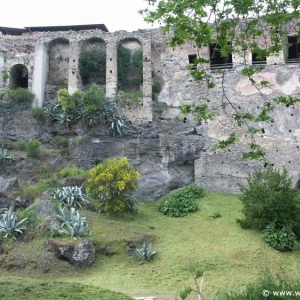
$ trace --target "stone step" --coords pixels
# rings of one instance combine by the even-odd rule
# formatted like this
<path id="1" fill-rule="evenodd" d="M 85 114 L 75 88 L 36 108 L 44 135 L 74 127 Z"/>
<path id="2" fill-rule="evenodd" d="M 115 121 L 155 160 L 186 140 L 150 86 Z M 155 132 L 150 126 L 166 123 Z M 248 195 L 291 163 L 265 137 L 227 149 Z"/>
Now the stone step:
<path id="1" fill-rule="evenodd" d="M 133 298 L 136 300 L 157 300 L 157 298 L 153 296 L 148 296 L 150 297 L 139 297 Z"/>

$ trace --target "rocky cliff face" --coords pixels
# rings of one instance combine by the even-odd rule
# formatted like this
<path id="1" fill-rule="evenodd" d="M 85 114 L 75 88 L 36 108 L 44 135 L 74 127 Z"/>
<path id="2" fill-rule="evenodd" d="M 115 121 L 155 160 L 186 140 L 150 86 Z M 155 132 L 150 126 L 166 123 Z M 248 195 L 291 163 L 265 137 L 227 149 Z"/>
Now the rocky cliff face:
<path id="1" fill-rule="evenodd" d="M 18 180 L 26 184 L 30 184 L 36 181 L 36 171 L 40 165 L 47 165 L 48 169 L 54 172 L 56 168 L 60 167 L 66 164 L 74 164 L 81 168 L 88 169 L 109 158 L 116 157 L 128 157 L 130 164 L 139 171 L 141 175 L 138 195 L 144 199 L 149 200 L 157 199 L 171 190 L 194 182 L 194 160 L 200 157 L 200 153 L 204 143 L 204 139 L 200 129 L 196 130 L 193 122 L 187 123 L 171 120 L 158 120 L 150 123 L 132 124 L 127 135 L 114 137 L 105 135 L 103 128 L 95 127 L 91 129 L 79 124 L 70 128 L 66 128 L 54 123 L 47 123 L 41 124 L 32 118 L 30 112 L 17 112 L 14 117 L 7 119 L 5 128 L 6 134 L 6 147 L 21 139 L 26 140 L 34 138 L 39 139 L 42 143 L 42 148 L 46 149 L 50 147 L 55 136 L 60 135 L 65 137 L 68 141 L 69 145 L 68 149 L 69 157 L 53 157 L 45 152 L 39 160 L 28 159 L 25 153 L 17 155 L 15 161 L 2 163 L 0 173 L 0 207 L 7 207 L 9 202 L 16 200 L 12 190 L 17 188 Z"/>

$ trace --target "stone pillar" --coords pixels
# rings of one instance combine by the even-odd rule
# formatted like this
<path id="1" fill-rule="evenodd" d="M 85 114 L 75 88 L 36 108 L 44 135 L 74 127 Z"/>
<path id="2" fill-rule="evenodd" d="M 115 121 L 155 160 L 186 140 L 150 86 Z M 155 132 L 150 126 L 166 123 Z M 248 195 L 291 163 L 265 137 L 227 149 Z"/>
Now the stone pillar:
<path id="1" fill-rule="evenodd" d="M 145 113 L 144 117 L 146 121 L 152 122 L 152 75 L 151 54 L 151 39 L 146 39 L 148 40 L 144 40 L 143 45 L 143 109 Z"/>
<path id="2" fill-rule="evenodd" d="M 106 95 L 108 98 L 112 98 L 116 96 L 117 92 L 117 44 L 115 41 L 111 41 L 107 43 L 106 48 Z"/>
<path id="3" fill-rule="evenodd" d="M 43 44 L 38 44 L 35 46 L 34 67 L 33 72 L 33 76 L 32 91 L 35 93 L 36 97 L 35 101 L 34 106 L 38 107 L 42 107 L 44 98 L 44 92 L 47 78 L 48 66 L 48 62 L 47 51 L 45 43 L 41 43 Z"/>
<path id="4" fill-rule="evenodd" d="M 68 92 L 71 94 L 75 92 L 79 87 L 79 81 L 78 79 L 79 77 L 78 62 L 80 50 L 80 46 L 78 42 L 77 41 L 74 41 L 70 42 L 69 66 L 68 83 Z"/>

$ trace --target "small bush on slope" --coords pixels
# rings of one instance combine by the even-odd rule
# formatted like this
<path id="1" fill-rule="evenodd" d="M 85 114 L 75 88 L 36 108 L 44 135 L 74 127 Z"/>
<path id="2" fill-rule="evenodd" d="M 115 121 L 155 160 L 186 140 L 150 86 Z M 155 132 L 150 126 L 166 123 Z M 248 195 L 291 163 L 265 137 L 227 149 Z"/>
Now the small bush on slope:
<path id="1" fill-rule="evenodd" d="M 204 197 L 204 190 L 194 185 L 190 185 L 180 189 L 171 194 L 164 198 L 159 201 L 157 206 L 157 210 L 168 216 L 175 217 L 182 217 L 188 215 L 188 213 L 198 210 L 198 206 L 195 199 Z"/>

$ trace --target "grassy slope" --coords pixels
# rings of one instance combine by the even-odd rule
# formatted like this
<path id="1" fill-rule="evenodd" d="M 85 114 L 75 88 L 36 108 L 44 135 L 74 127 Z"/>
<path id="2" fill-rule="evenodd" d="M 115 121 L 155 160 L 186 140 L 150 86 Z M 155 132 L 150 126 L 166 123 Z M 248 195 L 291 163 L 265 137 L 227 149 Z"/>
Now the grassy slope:
<path id="1" fill-rule="evenodd" d="M 187 268 L 189 264 L 199 264 L 205 268 L 204 293 L 207 294 L 217 288 L 227 291 L 234 289 L 239 289 L 256 279 L 263 269 L 270 268 L 273 274 L 284 274 L 293 278 L 300 278 L 300 250 L 292 253 L 281 253 L 269 247 L 262 240 L 259 232 L 241 229 L 235 220 L 242 215 L 239 212 L 241 205 L 236 196 L 225 194 L 209 192 L 207 196 L 199 201 L 201 210 L 183 218 L 172 218 L 164 216 L 156 211 L 156 203 L 146 203 L 140 207 L 140 211 L 136 216 L 114 217 L 85 212 L 88 218 L 93 240 L 103 247 L 107 246 L 112 251 L 116 251 L 117 255 L 109 256 L 100 253 L 90 269 L 73 270 L 68 267 L 60 269 L 60 272 L 41 275 L 48 280 L 54 280 L 83 283 L 125 293 L 131 296 L 147 296 L 154 295 L 163 300 L 174 299 L 177 292 L 184 285 L 192 285 L 192 281 Z M 126 241 L 137 241 L 141 243 L 144 238 L 149 242 L 153 243 L 154 250 L 158 252 L 154 261 L 146 262 L 138 260 L 134 257 L 126 255 L 125 247 Z M 33 277 L 42 276 L 34 269 L 26 269 L 16 272 L 22 276 Z M 212 218 L 211 214 L 219 211 L 221 218 Z M 4 275 L 5 271 L 0 271 Z"/>

